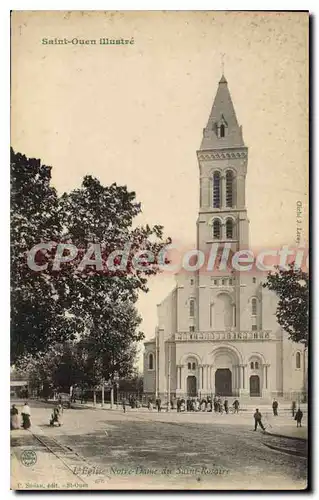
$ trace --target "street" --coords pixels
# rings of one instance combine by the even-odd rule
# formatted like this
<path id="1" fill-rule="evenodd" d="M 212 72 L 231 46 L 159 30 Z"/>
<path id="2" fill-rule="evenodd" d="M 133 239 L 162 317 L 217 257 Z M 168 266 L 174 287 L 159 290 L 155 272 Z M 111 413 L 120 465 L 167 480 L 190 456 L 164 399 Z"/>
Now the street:
<path id="1" fill-rule="evenodd" d="M 96 488 L 174 489 L 178 488 L 189 489 L 302 489 L 306 487 L 307 462 L 306 455 L 307 441 L 264 434 L 259 429 L 254 433 L 252 415 L 247 413 L 236 415 L 217 415 L 210 413 L 149 412 L 144 410 L 129 410 L 124 414 L 122 410 L 82 409 L 64 410 L 63 427 L 49 427 L 48 422 L 52 407 L 43 403 L 32 403 L 32 432 L 50 445 L 53 451 L 60 445 L 66 450 L 64 461 L 78 470 L 80 476 L 94 476 Z M 40 441 L 32 441 L 29 431 L 12 431 L 12 449 L 41 449 Z M 29 481 L 37 478 L 37 469 L 41 464 L 39 459 L 33 470 L 24 468 L 30 476 Z M 265 423 L 271 428 L 271 417 L 266 417 Z M 283 427 L 288 417 L 281 416 Z M 86 462 L 73 461 L 79 456 Z"/>

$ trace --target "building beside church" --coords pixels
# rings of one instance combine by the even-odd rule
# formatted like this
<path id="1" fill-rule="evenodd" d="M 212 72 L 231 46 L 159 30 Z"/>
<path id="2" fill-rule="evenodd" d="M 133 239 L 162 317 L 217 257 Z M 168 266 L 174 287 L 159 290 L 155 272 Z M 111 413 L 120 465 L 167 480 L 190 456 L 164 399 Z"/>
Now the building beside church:
<path id="1" fill-rule="evenodd" d="M 180 273 L 176 275 L 176 286 L 158 307 L 158 324 L 154 338 L 144 343 L 144 392 L 149 395 L 158 396 L 165 400 L 169 397 L 220 395 L 244 398 L 260 398 L 267 401 L 274 397 L 302 399 L 306 390 L 307 360 L 303 345 L 292 342 L 276 321 L 277 296 L 262 286 L 263 274 L 237 271 L 228 267 L 223 271 Z M 245 190 L 248 156 L 248 150 L 244 142 L 242 128 L 238 122 L 226 79 L 222 75 L 197 156 L 199 167 L 199 212 L 197 222 L 197 249 L 208 255 L 213 244 L 218 243 L 221 249 L 227 243 L 233 253 L 249 247 L 249 222 L 246 209 Z"/>

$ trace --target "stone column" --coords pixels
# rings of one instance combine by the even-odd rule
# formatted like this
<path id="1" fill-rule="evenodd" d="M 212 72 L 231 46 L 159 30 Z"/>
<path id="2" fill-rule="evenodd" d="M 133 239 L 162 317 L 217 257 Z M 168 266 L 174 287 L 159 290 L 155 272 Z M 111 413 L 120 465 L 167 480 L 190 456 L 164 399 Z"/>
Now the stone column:
<path id="1" fill-rule="evenodd" d="M 243 364 L 240 364 L 239 366 L 239 370 L 240 378 L 239 376 L 240 381 L 239 390 L 239 395 L 249 395 L 248 380 L 248 374 L 247 365 Z"/>
<path id="2" fill-rule="evenodd" d="M 185 393 L 186 391 L 185 386 L 184 375 L 184 371 L 185 367 L 183 366 L 184 365 L 180 366 L 180 389 L 182 393 Z"/>
<path id="3" fill-rule="evenodd" d="M 210 392 L 211 388 L 211 367 L 210 365 L 206 365 L 206 388 L 207 392 Z"/>
<path id="4" fill-rule="evenodd" d="M 215 393 L 215 376 L 216 368 L 213 366 L 212 365 L 210 372 L 210 392 L 211 392 Z"/>
<path id="5" fill-rule="evenodd" d="M 263 364 L 262 367 L 263 371 L 262 384 L 262 397 L 269 397 L 270 392 L 269 381 L 269 371 L 268 369 L 270 365 L 268 364 Z"/>
<path id="6" fill-rule="evenodd" d="M 225 175 L 222 175 L 221 178 L 221 191 L 220 195 L 221 201 L 221 206 L 223 209 L 226 205 L 226 180 Z M 224 236 L 223 237 L 224 239 Z"/>
<path id="7" fill-rule="evenodd" d="M 205 391 L 206 387 L 206 366 L 208 365 L 203 365 L 202 370 L 202 372 L 201 377 L 202 375 L 201 384 L 202 391 Z"/>
<path id="8" fill-rule="evenodd" d="M 238 380 L 238 389 L 242 389 L 243 387 L 243 373 L 241 365 L 239 365 L 237 366 Z"/>
<path id="9" fill-rule="evenodd" d="M 236 392 L 237 388 L 237 365 L 233 365 L 232 368 L 232 391 L 233 393 Z"/>
<path id="10" fill-rule="evenodd" d="M 180 388 L 180 365 L 177 365 L 176 370 L 176 389 L 179 390 Z"/>
<path id="11" fill-rule="evenodd" d="M 199 367 L 198 385 L 198 391 L 201 391 L 202 389 L 202 379 L 203 367 L 201 364 Z"/>
<path id="12" fill-rule="evenodd" d="M 234 303 L 232 306 L 232 326 L 235 327 L 236 325 L 236 306 Z"/>

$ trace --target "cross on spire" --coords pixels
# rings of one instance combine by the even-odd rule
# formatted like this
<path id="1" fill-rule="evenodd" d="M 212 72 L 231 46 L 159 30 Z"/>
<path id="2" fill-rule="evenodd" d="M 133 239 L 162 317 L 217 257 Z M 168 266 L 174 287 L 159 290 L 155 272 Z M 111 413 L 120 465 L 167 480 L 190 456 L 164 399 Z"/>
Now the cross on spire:
<path id="1" fill-rule="evenodd" d="M 221 63 L 222 75 L 224 75 L 224 61 L 225 53 L 221 53 Z"/>

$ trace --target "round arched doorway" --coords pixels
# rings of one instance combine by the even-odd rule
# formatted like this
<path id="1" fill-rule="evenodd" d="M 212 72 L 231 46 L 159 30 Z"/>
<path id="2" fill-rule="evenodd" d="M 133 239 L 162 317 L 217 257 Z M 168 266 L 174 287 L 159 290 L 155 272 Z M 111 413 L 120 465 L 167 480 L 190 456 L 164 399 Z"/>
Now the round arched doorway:
<path id="1" fill-rule="evenodd" d="M 240 355 L 236 349 L 229 345 L 225 345 L 217 348 L 210 354 L 212 368 L 211 371 L 211 387 L 214 391 L 216 395 L 225 396 L 232 396 L 237 394 L 239 385 L 239 375 L 238 370 L 241 362 Z"/>

